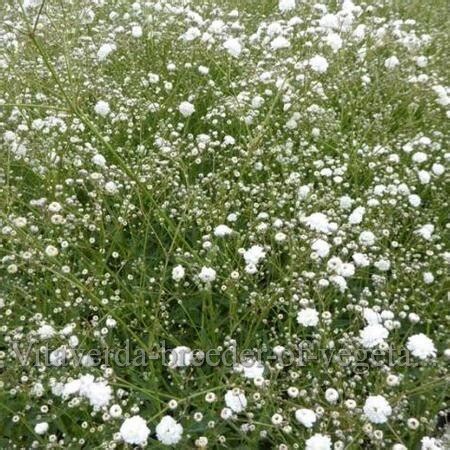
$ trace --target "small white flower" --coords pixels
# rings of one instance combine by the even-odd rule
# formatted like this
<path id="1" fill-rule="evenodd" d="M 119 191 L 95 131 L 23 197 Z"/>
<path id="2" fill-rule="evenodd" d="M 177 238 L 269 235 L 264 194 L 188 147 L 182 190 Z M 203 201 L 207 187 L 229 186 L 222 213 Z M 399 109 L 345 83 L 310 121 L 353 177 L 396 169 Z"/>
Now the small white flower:
<path id="1" fill-rule="evenodd" d="M 54 246 L 52 245 L 48 245 L 45 249 L 45 251 L 46 255 L 50 257 L 54 257 L 58 255 L 59 253 L 58 249 Z"/>
<path id="2" fill-rule="evenodd" d="M 435 346 L 432 340 L 423 333 L 419 333 L 408 338 L 406 346 L 413 356 L 423 360 L 436 357 L 437 351 Z"/>
<path id="3" fill-rule="evenodd" d="M 321 239 L 317 239 L 312 243 L 311 248 L 319 257 L 324 258 L 329 254 L 331 246 L 325 240 Z"/>
<path id="4" fill-rule="evenodd" d="M 297 421 L 307 428 L 312 428 L 317 419 L 317 417 L 314 411 L 310 409 L 302 408 L 301 409 L 297 409 L 295 412 L 295 417 Z"/>
<path id="5" fill-rule="evenodd" d="M 316 433 L 311 437 L 306 440 L 306 443 L 305 450 L 331 450 L 332 446 L 332 442 L 329 436 L 324 435 L 319 433 Z"/>
<path id="6" fill-rule="evenodd" d="M 193 104 L 187 101 L 183 101 L 179 106 L 179 112 L 183 115 L 181 116 L 187 117 L 191 116 L 195 111 L 195 108 Z"/>
<path id="7" fill-rule="evenodd" d="M 191 27 L 181 36 L 181 40 L 182 40 L 186 42 L 191 42 L 201 36 L 201 31 L 196 27 Z"/>
<path id="8" fill-rule="evenodd" d="M 231 56 L 235 57 L 239 57 L 242 51 L 242 47 L 238 39 L 232 38 L 230 38 L 224 42 L 223 46 Z"/>
<path id="9" fill-rule="evenodd" d="M 388 418 L 392 413 L 392 408 L 384 397 L 380 395 L 376 395 L 374 396 L 370 396 L 367 398 L 363 408 L 364 413 L 367 417 L 370 422 L 377 424 L 381 424 L 387 422 Z"/>
<path id="10" fill-rule="evenodd" d="M 233 412 L 238 413 L 244 411 L 247 406 L 247 400 L 244 393 L 238 389 L 233 389 L 227 391 L 224 398 L 227 407 L 231 409 Z"/>
<path id="11" fill-rule="evenodd" d="M 107 194 L 113 195 L 117 193 L 118 192 L 118 188 L 116 183 L 113 181 L 109 181 L 105 183 L 105 190 Z"/>
<path id="12" fill-rule="evenodd" d="M 40 338 L 40 339 L 44 340 L 52 338 L 55 334 L 56 334 L 54 329 L 51 325 L 45 324 L 41 326 L 40 326 L 37 332 Z"/>
<path id="13" fill-rule="evenodd" d="M 102 154 L 98 153 L 91 158 L 92 163 L 100 167 L 105 167 L 106 165 L 106 160 L 104 156 Z"/>
<path id="14" fill-rule="evenodd" d="M 122 409 L 120 405 L 116 404 L 113 404 L 109 409 L 109 413 L 113 418 L 117 418 L 121 417 L 122 413 Z"/>
<path id="15" fill-rule="evenodd" d="M 216 227 L 214 231 L 214 235 L 217 237 L 224 237 L 232 234 L 232 229 L 226 225 L 222 224 Z"/>
<path id="16" fill-rule="evenodd" d="M 298 312 L 297 317 L 297 322 L 301 325 L 307 327 L 316 327 L 319 322 L 319 314 L 316 309 L 310 308 L 305 308 Z"/>
<path id="17" fill-rule="evenodd" d="M 202 282 L 209 283 L 210 283 L 216 279 L 216 271 L 213 269 L 209 267 L 202 267 L 202 268 L 199 274 L 199 278 Z"/>
<path id="18" fill-rule="evenodd" d="M 396 56 L 392 56 L 386 59 L 384 64 L 387 69 L 393 69 L 399 65 L 400 63 L 400 62 Z"/>
<path id="19" fill-rule="evenodd" d="M 384 343 L 388 336 L 389 332 L 384 326 L 378 323 L 367 325 L 364 329 L 360 331 L 360 335 L 361 343 L 365 348 L 372 348 Z"/>
<path id="20" fill-rule="evenodd" d="M 122 424 L 120 430 L 120 435 L 124 442 L 129 444 L 140 445 L 144 444 L 147 440 L 150 433 L 150 429 L 148 428 L 146 423 L 144 419 L 137 415 L 126 419 Z"/>
<path id="21" fill-rule="evenodd" d="M 426 436 L 422 438 L 421 443 L 421 450 L 444 450 L 444 448 L 441 441 L 435 438 L 431 438 L 427 436 Z"/>
<path id="22" fill-rule="evenodd" d="M 360 233 L 359 238 L 359 243 L 365 246 L 369 247 L 375 244 L 375 239 L 376 239 L 374 234 L 370 231 L 364 231 Z"/>
<path id="23" fill-rule="evenodd" d="M 328 388 L 325 392 L 325 398 L 327 401 L 328 402 L 332 404 L 336 403 L 339 398 L 339 394 L 337 390 L 333 388 Z"/>
<path id="24" fill-rule="evenodd" d="M 193 352 L 189 347 L 185 346 L 179 346 L 174 348 L 169 356 L 169 367 L 173 368 L 186 367 L 192 364 L 193 358 Z"/>
<path id="25" fill-rule="evenodd" d="M 99 49 L 97 53 L 97 57 L 99 61 L 103 61 L 112 53 L 116 50 L 116 45 L 111 43 L 107 43 L 102 45 Z"/>
<path id="26" fill-rule="evenodd" d="M 256 245 L 254 245 L 243 253 L 243 256 L 245 261 L 247 265 L 252 265 L 256 266 L 264 258 L 266 254 L 262 246 Z"/>
<path id="27" fill-rule="evenodd" d="M 132 37 L 137 38 L 143 37 L 142 36 L 143 34 L 142 27 L 137 25 L 132 27 L 131 32 Z"/>
<path id="28" fill-rule="evenodd" d="M 314 71 L 318 73 L 325 73 L 327 70 L 329 65 L 327 61 L 323 56 L 317 55 L 315 56 L 309 60 L 309 65 L 313 71 Z"/>
<path id="29" fill-rule="evenodd" d="M 99 409 L 107 405 L 110 401 L 112 397 L 112 391 L 111 387 L 106 384 L 106 382 L 101 381 L 99 382 L 90 383 L 86 390 L 85 396 L 86 396 L 90 403 L 95 409 Z"/>
<path id="30" fill-rule="evenodd" d="M 420 206 L 421 202 L 421 198 L 417 195 L 416 194 L 412 194 L 408 196 L 408 200 L 411 206 L 416 207 Z"/>
<path id="31" fill-rule="evenodd" d="M 296 5 L 296 4 L 295 0 L 279 0 L 279 9 L 282 13 L 290 11 L 294 9 Z"/>
<path id="32" fill-rule="evenodd" d="M 307 225 L 311 230 L 328 234 L 332 231 L 332 227 L 330 225 L 328 218 L 325 214 L 319 212 L 317 213 L 312 213 L 311 215 L 301 218 L 301 221 Z"/>
<path id="33" fill-rule="evenodd" d="M 185 276 L 185 270 L 183 266 L 179 265 L 176 265 L 172 270 L 172 279 L 177 282 L 181 281 Z"/>
<path id="34" fill-rule="evenodd" d="M 282 36 L 279 36 L 272 40 L 270 45 L 272 50 L 275 50 L 288 48 L 290 47 L 290 43 L 287 39 Z"/>
<path id="35" fill-rule="evenodd" d="M 183 432 L 183 427 L 170 416 L 166 414 L 161 420 L 155 429 L 157 438 L 162 444 L 167 445 L 175 445 L 181 440 Z"/>
<path id="36" fill-rule="evenodd" d="M 103 117 L 106 117 L 110 112 L 110 108 L 109 104 L 105 101 L 101 100 L 99 100 L 96 104 L 94 108 L 95 113 Z"/>
<path id="37" fill-rule="evenodd" d="M 236 366 L 236 370 L 237 370 L 243 374 L 245 378 L 252 379 L 258 378 L 263 376 L 265 368 L 263 364 L 258 361 L 253 359 L 249 359 Z"/>
<path id="38" fill-rule="evenodd" d="M 36 434 L 41 435 L 45 434 L 48 430 L 49 428 L 49 424 L 46 422 L 40 422 L 35 425 L 34 430 Z"/>

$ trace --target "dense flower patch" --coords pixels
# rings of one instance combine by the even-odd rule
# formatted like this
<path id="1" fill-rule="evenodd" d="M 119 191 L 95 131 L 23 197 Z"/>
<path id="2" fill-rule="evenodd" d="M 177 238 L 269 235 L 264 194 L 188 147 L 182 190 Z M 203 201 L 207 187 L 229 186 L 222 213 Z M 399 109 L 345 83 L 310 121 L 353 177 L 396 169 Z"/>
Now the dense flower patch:
<path id="1" fill-rule="evenodd" d="M 449 262 L 447 173 L 450 90 L 446 83 L 445 2 L 385 1 L 227 0 L 222 2 L 193 0 L 76 0 L 64 1 L 20 0 L 0 5 L 0 411 L 0 448 L 125 448 L 140 447 L 284 449 L 444 449 L 448 404 L 449 319 L 446 280 Z"/>

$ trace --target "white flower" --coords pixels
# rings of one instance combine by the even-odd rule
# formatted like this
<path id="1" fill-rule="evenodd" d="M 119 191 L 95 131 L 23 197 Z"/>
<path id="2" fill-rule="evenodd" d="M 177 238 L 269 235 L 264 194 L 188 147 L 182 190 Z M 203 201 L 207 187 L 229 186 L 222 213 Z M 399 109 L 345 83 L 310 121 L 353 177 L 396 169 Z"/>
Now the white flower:
<path id="1" fill-rule="evenodd" d="M 42 4 L 41 0 L 24 0 L 23 5 L 24 9 L 28 9 L 37 7 Z"/>
<path id="2" fill-rule="evenodd" d="M 247 265 L 252 265 L 256 266 L 265 256 L 266 254 L 262 246 L 256 245 L 254 245 L 243 253 L 243 256 L 245 261 Z"/>
<path id="3" fill-rule="evenodd" d="M 247 400 L 244 393 L 238 389 L 233 389 L 227 391 L 224 398 L 227 407 L 231 409 L 233 412 L 238 413 L 244 411 L 247 405 Z"/>
<path id="4" fill-rule="evenodd" d="M 105 101 L 101 100 L 99 100 L 96 104 L 94 108 L 95 113 L 103 117 L 106 117 L 110 112 L 110 108 L 109 104 Z"/>
<path id="5" fill-rule="evenodd" d="M 386 59 L 384 64 L 387 69 L 393 69 L 399 65 L 400 63 L 400 62 L 396 56 L 392 56 Z"/>
<path id="6" fill-rule="evenodd" d="M 52 245 L 48 245 L 45 249 L 45 251 L 46 255 L 50 257 L 54 257 L 58 255 L 59 253 L 58 249 L 54 246 Z"/>
<path id="7" fill-rule="evenodd" d="M 220 415 L 223 420 L 227 420 L 231 418 L 233 414 L 233 411 L 229 408 L 226 407 L 222 409 Z"/>
<path id="8" fill-rule="evenodd" d="M 392 413 L 392 408 L 384 397 L 380 395 L 376 395 L 374 396 L 370 396 L 367 398 L 363 408 L 364 413 L 367 417 L 370 422 L 377 424 L 381 424 L 387 422 L 388 418 Z"/>
<path id="9" fill-rule="evenodd" d="M 360 233 L 359 238 L 359 243 L 365 246 L 369 246 L 367 247 L 374 245 L 375 241 L 375 235 L 370 231 L 364 231 Z"/>
<path id="10" fill-rule="evenodd" d="M 195 111 L 195 108 L 193 104 L 187 101 L 183 101 L 179 106 L 179 112 L 183 115 L 181 116 L 187 117 L 191 116 Z"/>
<path id="11" fill-rule="evenodd" d="M 427 436 L 426 436 L 422 438 L 421 443 L 421 450 L 443 450 L 444 448 L 442 445 L 441 441 L 436 439 L 437 438 L 431 438 Z"/>
<path id="12" fill-rule="evenodd" d="M 273 425 L 277 426 L 281 424 L 283 421 L 283 416 L 281 414 L 277 413 L 271 417 L 271 421 Z"/>
<path id="13" fill-rule="evenodd" d="M 304 223 L 312 230 L 324 233 L 330 233 L 333 227 L 330 227 L 330 223 L 327 216 L 325 214 L 318 212 L 320 213 L 315 213 L 300 219 Z"/>
<path id="14" fill-rule="evenodd" d="M 360 331 L 360 337 L 363 347 L 368 348 L 372 348 L 382 343 L 388 338 L 389 332 L 384 326 L 378 323 L 376 323 L 367 325 L 364 329 Z"/>
<path id="15" fill-rule="evenodd" d="M 62 389 L 62 395 L 65 396 L 74 395 L 72 394 L 78 393 L 81 385 L 80 379 L 75 379 L 64 384 L 63 388 Z"/>
<path id="16" fill-rule="evenodd" d="M 156 427 L 156 437 L 162 444 L 167 445 L 175 445 L 181 440 L 183 432 L 183 427 L 170 416 L 164 416 Z"/>
<path id="17" fill-rule="evenodd" d="M 263 364 L 258 361 L 253 359 L 249 359 L 236 366 L 236 370 L 241 371 L 245 378 L 252 379 L 258 378 L 263 376 L 265 368 Z"/>
<path id="18" fill-rule="evenodd" d="M 319 322 L 319 316 L 318 311 L 312 308 L 305 308 L 298 312 L 297 317 L 297 322 L 301 325 L 305 326 L 306 327 L 312 327 L 316 326 Z"/>
<path id="19" fill-rule="evenodd" d="M 124 442 L 129 444 L 140 445 L 144 444 L 147 440 L 150 433 L 150 429 L 148 428 L 144 419 L 137 415 L 126 419 L 122 424 L 120 430 L 120 435 Z"/>
<path id="20" fill-rule="evenodd" d="M 323 435 L 319 433 L 316 433 L 311 437 L 306 440 L 306 443 L 305 450 L 331 450 L 332 446 L 332 443 L 330 437 Z"/>
<path id="21" fill-rule="evenodd" d="M 279 0 L 279 9 L 282 13 L 290 11 L 294 9 L 296 5 L 296 4 L 295 0 Z"/>
<path id="22" fill-rule="evenodd" d="M 425 225 L 415 231 L 415 234 L 417 234 L 423 238 L 423 239 L 428 240 L 428 241 L 432 239 L 432 235 L 434 231 L 434 225 L 432 224 L 425 224 Z"/>
<path id="23" fill-rule="evenodd" d="M 193 358 L 193 352 L 189 347 L 185 346 L 179 346 L 174 348 L 169 356 L 169 367 L 174 368 L 181 367 L 185 367 L 191 365 Z"/>
<path id="24" fill-rule="evenodd" d="M 118 192 L 118 188 L 116 183 L 113 181 L 109 181 L 105 183 L 105 190 L 108 194 L 113 195 L 117 193 Z"/>
<path id="25" fill-rule="evenodd" d="M 383 271 L 387 271 L 390 269 L 391 265 L 390 261 L 385 259 L 380 259 L 374 263 L 374 265 L 378 270 Z"/>
<path id="26" fill-rule="evenodd" d="M 418 358 L 424 360 L 430 357 L 435 357 L 437 352 L 436 348 L 432 340 L 421 332 L 408 338 L 406 346 L 413 356 Z"/>
<path id="27" fill-rule="evenodd" d="M 97 53 L 97 57 L 99 61 L 103 61 L 112 53 L 116 50 L 116 45 L 111 43 L 107 43 L 102 45 L 99 49 Z"/>
<path id="28" fill-rule="evenodd" d="M 346 278 L 352 277 L 355 273 L 355 268 L 353 264 L 349 263 L 342 263 L 339 268 L 337 273 L 342 276 Z"/>
<path id="29" fill-rule="evenodd" d="M 242 49 L 241 45 L 238 39 L 232 38 L 230 38 L 224 42 L 223 46 L 228 52 L 231 56 L 235 57 L 239 57 L 240 53 L 241 53 Z"/>
<path id="30" fill-rule="evenodd" d="M 350 224 L 358 224 L 362 222 L 364 214 L 365 214 L 365 208 L 363 207 L 356 207 L 350 215 L 348 220 Z"/>
<path id="31" fill-rule="evenodd" d="M 333 32 L 329 32 L 325 39 L 325 41 L 331 48 L 334 52 L 337 52 L 342 47 L 343 43 L 342 39 L 338 34 Z"/>
<path id="32" fill-rule="evenodd" d="M 34 428 L 35 433 L 39 435 L 45 434 L 48 430 L 49 428 L 49 424 L 46 422 L 39 422 L 41 423 L 37 423 Z"/>
<path id="33" fill-rule="evenodd" d="M 113 404 L 109 409 L 109 413 L 111 417 L 116 418 L 121 417 L 122 413 L 122 409 L 120 405 L 116 404 Z"/>
<path id="34" fill-rule="evenodd" d="M 434 163 L 432 166 L 432 171 L 434 175 L 438 176 L 442 175 L 445 171 L 445 166 L 442 166 L 444 165 L 438 163 Z"/>
<path id="35" fill-rule="evenodd" d="M 142 27 L 137 25 L 132 27 L 131 32 L 132 37 L 137 38 L 143 37 L 142 36 L 143 34 Z"/>
<path id="36" fill-rule="evenodd" d="M 177 282 L 181 281 L 185 276 L 185 270 L 183 266 L 181 265 L 176 265 L 172 270 L 172 279 Z"/>
<path id="37" fill-rule="evenodd" d="M 328 402 L 332 404 L 336 403 L 339 398 L 339 394 L 337 390 L 333 388 L 328 388 L 325 392 L 325 398 L 327 401 Z"/>
<path id="38" fill-rule="evenodd" d="M 301 409 L 297 409 L 295 412 L 295 417 L 297 421 L 307 428 L 312 428 L 317 419 L 317 417 L 314 411 L 310 409 L 302 408 Z"/>
<path id="39" fill-rule="evenodd" d="M 418 56 L 420 57 L 416 57 L 416 61 L 415 61 L 417 66 L 421 68 L 426 67 L 428 63 L 428 58 L 424 56 Z"/>
<path id="40" fill-rule="evenodd" d="M 316 55 L 309 60 L 309 65 L 313 71 L 317 72 L 318 73 L 325 73 L 327 70 L 329 65 L 327 61 L 323 56 L 317 55 Z"/>
<path id="41" fill-rule="evenodd" d="M 380 324 L 382 322 L 381 315 L 372 309 L 370 308 L 364 308 L 363 312 L 363 316 L 366 321 L 370 325 Z"/>
<path id="42" fill-rule="evenodd" d="M 216 227 L 214 231 L 214 235 L 217 237 L 224 237 L 228 235 L 232 234 L 232 229 L 226 225 L 222 224 Z"/>
<path id="43" fill-rule="evenodd" d="M 408 196 L 408 200 L 411 206 L 416 207 L 420 206 L 421 202 L 421 198 L 417 195 L 416 194 L 412 194 Z"/>
<path id="44" fill-rule="evenodd" d="M 366 254 L 357 252 L 352 255 L 352 258 L 354 262 L 357 267 L 366 267 L 370 265 L 370 261 Z"/>
<path id="45" fill-rule="evenodd" d="M 102 154 L 98 153 L 91 158 L 92 163 L 100 167 L 105 167 L 106 165 L 106 160 L 104 156 Z"/>
<path id="46" fill-rule="evenodd" d="M 408 450 L 407 447 L 402 444 L 397 443 L 393 445 L 392 450 Z"/>
<path id="47" fill-rule="evenodd" d="M 53 202 L 48 205 L 48 210 L 51 212 L 59 213 L 62 209 L 62 207 L 60 203 L 58 202 Z"/>
<path id="48" fill-rule="evenodd" d="M 43 340 L 52 338 L 55 334 L 55 330 L 54 329 L 51 325 L 45 324 L 41 326 L 40 326 L 37 332 L 41 340 L 42 339 Z"/>
<path id="49" fill-rule="evenodd" d="M 330 276 L 329 280 L 336 286 L 337 286 L 340 292 L 345 292 L 347 288 L 347 283 L 344 277 L 340 275 L 332 275 L 334 276 Z"/>
<path id="50" fill-rule="evenodd" d="M 196 27 L 190 27 L 181 37 L 182 40 L 188 42 L 190 42 L 196 39 L 201 36 L 201 31 Z"/>
<path id="51" fill-rule="evenodd" d="M 339 22 L 338 17 L 334 14 L 328 13 L 323 16 L 319 21 L 319 23 L 320 27 L 328 29 L 335 29 L 339 28 Z"/>
<path id="52" fill-rule="evenodd" d="M 327 256 L 329 254 L 331 246 L 325 240 L 321 239 L 317 239 L 312 243 L 311 248 L 319 257 L 323 258 Z"/>
<path id="53" fill-rule="evenodd" d="M 94 408 L 99 409 L 107 405 L 111 401 L 112 395 L 112 391 L 111 387 L 106 384 L 106 382 L 95 382 L 90 384 L 86 392 L 86 396 L 90 403 Z"/>
<path id="54" fill-rule="evenodd" d="M 272 40 L 270 45 L 272 50 L 276 50 L 290 47 L 290 43 L 287 39 L 282 36 L 279 36 Z"/>
<path id="55" fill-rule="evenodd" d="M 274 237 L 275 241 L 279 243 L 283 242 L 287 239 L 287 235 L 285 233 L 281 232 L 277 232 Z"/>
<path id="56" fill-rule="evenodd" d="M 424 271 L 423 276 L 424 283 L 429 284 L 433 283 L 434 279 L 434 275 L 430 272 L 425 272 Z"/>
<path id="57" fill-rule="evenodd" d="M 216 278 L 216 271 L 213 269 L 209 267 L 202 267 L 202 268 L 199 274 L 199 278 L 202 282 L 209 283 L 215 280 Z"/>

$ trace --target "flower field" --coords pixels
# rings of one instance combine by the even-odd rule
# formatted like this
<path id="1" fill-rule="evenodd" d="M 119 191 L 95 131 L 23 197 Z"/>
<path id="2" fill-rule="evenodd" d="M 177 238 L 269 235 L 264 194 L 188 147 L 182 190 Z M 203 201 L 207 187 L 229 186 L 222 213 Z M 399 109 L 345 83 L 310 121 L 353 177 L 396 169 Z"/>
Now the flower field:
<path id="1" fill-rule="evenodd" d="M 126 449 L 139 448 L 299 450 L 444 450 L 450 447 L 449 371 L 450 353 L 448 178 L 450 98 L 448 71 L 448 3 L 444 0 L 313 1 L 309 0 L 4 0 L 0 12 L 0 449 Z"/>

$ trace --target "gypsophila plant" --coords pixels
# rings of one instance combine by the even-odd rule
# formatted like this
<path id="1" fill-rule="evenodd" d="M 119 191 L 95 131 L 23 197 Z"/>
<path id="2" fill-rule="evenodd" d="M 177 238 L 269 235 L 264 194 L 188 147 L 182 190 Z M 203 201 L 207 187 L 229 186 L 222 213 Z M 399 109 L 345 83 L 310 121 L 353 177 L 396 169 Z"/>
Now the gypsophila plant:
<path id="1" fill-rule="evenodd" d="M 447 181 L 449 108 L 447 2 L 443 0 L 314 1 L 310 0 L 3 0 L 0 11 L 0 449 L 54 449 L 209 448 L 339 450 L 343 449 L 442 450 L 448 447 L 448 363 L 450 359 L 449 312 L 446 280 L 450 261 Z"/>

